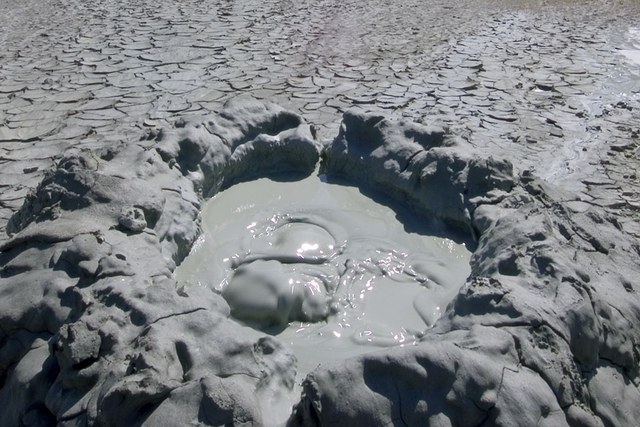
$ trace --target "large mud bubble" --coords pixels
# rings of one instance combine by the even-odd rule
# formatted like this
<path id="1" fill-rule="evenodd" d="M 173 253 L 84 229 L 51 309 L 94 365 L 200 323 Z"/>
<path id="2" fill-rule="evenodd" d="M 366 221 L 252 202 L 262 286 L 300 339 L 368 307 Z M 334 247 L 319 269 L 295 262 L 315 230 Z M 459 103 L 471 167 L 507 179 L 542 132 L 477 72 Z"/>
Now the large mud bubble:
<path id="1" fill-rule="evenodd" d="M 638 247 L 597 206 L 582 214 L 569 213 L 562 205 L 567 196 L 526 173 L 516 176 L 509 162 L 487 156 L 441 130 L 354 110 L 345 113 L 339 135 L 325 146 L 315 140 L 313 130 L 300 116 L 270 104 L 245 99 L 231 101 L 218 116 L 149 134 L 143 140 L 95 152 L 69 151 L 10 220 L 11 239 L 0 248 L 0 380 L 1 424 L 120 425 L 273 424 L 269 396 L 294 388 L 296 359 L 277 339 L 233 321 L 225 298 L 207 288 L 178 286 L 173 274 L 200 234 L 199 213 L 202 201 L 237 182 L 276 172 L 312 173 L 321 159 L 325 172 L 371 186 L 426 216 L 461 230 L 476 240 L 468 279 L 437 322 L 422 335 L 417 345 L 363 354 L 334 365 L 320 366 L 307 376 L 289 425 L 341 424 L 384 425 L 395 423 L 438 425 L 630 425 L 639 417 L 640 395 L 637 390 L 640 319 L 629 276 Z M 604 262 L 615 262 L 618 271 L 598 274 Z"/>

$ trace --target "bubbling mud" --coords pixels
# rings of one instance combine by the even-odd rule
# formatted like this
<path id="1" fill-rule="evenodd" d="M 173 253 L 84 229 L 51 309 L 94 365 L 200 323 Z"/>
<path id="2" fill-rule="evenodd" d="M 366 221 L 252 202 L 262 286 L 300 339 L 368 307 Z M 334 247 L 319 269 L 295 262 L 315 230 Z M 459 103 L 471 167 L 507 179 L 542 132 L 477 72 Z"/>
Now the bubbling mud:
<path id="1" fill-rule="evenodd" d="M 414 344 L 426 328 L 431 327 L 463 284 L 470 271 L 469 263 L 470 253 L 464 244 L 445 237 L 442 228 L 434 235 L 405 231 L 411 222 L 415 225 L 427 222 L 424 218 L 403 214 L 403 223 L 398 220 L 397 211 L 364 195 L 355 187 L 330 183 L 322 176 L 314 175 L 299 181 L 277 181 L 265 178 L 238 184 L 218 194 L 206 203 L 202 212 L 203 232 L 189 255 L 176 271 L 177 279 L 188 286 L 206 286 L 221 294 L 229 304 L 232 316 L 250 326 L 275 335 L 290 346 L 298 359 L 299 373 L 308 372 L 318 365 L 384 347 Z"/>

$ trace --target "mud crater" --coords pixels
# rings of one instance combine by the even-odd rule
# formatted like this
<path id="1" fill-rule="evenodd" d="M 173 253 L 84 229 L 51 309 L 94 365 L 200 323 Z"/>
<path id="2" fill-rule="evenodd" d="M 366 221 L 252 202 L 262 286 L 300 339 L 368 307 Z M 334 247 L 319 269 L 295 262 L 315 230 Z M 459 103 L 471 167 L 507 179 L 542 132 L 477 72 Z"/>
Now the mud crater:
<path id="1" fill-rule="evenodd" d="M 413 345 L 437 320 L 464 283 L 470 271 L 470 253 L 460 235 L 442 224 L 419 215 L 372 190 L 361 190 L 343 179 L 316 172 L 300 180 L 283 175 L 240 183 L 221 192 L 205 203 L 201 214 L 203 231 L 186 259 L 176 270 L 177 279 L 187 286 L 203 286 L 221 294 L 230 306 L 232 316 L 243 323 L 276 336 L 292 348 L 298 360 L 298 373 L 307 373 L 317 366 L 383 347 Z"/>

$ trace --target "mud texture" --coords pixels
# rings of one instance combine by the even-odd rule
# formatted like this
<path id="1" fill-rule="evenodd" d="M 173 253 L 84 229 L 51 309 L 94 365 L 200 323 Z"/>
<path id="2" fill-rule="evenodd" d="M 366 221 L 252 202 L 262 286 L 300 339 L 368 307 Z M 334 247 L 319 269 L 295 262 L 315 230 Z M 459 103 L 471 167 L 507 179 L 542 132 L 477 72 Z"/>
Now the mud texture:
<path id="1" fill-rule="evenodd" d="M 213 425 L 250 422 L 261 424 L 259 389 L 291 387 L 295 373 L 293 357 L 275 340 L 228 320 L 229 307 L 220 296 L 203 289 L 179 289 L 173 277 L 175 262 L 183 259 L 199 232 L 200 195 L 205 183 L 209 192 L 248 170 L 258 174 L 260 167 L 286 169 L 287 160 L 296 171 L 312 171 L 319 157 L 318 144 L 307 136 L 309 131 L 300 118 L 277 107 L 244 101 L 240 106 L 232 103 L 223 113 L 205 123 L 157 133 L 151 149 L 129 144 L 98 152 L 69 152 L 46 176 L 8 225 L 16 234 L 2 246 L 1 340 L 3 425 L 23 425 L 34 419 L 44 425 L 56 423 L 72 425 L 133 425 L 143 421 L 152 425 L 180 425 L 196 420 Z"/>
<path id="2" fill-rule="evenodd" d="M 640 248 L 636 239 L 623 233 L 617 219 L 596 206 L 579 215 L 563 206 L 571 196 L 527 173 L 514 177 L 510 163 L 494 158 L 485 158 L 464 143 L 447 144 L 447 138 L 429 129 L 376 116 L 347 112 L 339 136 L 324 152 L 326 168 L 357 180 L 366 180 L 428 215 L 462 227 L 478 238 L 478 245 L 471 259 L 471 276 L 435 327 L 427 331 L 419 346 L 355 357 L 338 366 L 318 368 L 307 377 L 295 424 L 418 425 L 634 425 L 638 398 L 638 304 L 633 283 Z"/>
<path id="3" fill-rule="evenodd" d="M 637 2 L 428 2 L 345 1 L 87 2 L 50 0 L 0 4 L 0 140 L 0 425 L 269 425 L 271 395 L 294 388 L 296 360 L 276 339 L 231 321 L 227 302 L 214 292 L 178 284 L 172 274 L 199 234 L 198 214 L 202 200 L 233 183 L 275 171 L 311 173 L 320 161 L 325 171 L 373 186 L 431 218 L 446 222 L 477 241 L 468 281 L 437 323 L 417 346 L 362 355 L 335 366 L 322 366 L 309 375 L 289 424 L 635 426 L 640 418 L 640 322 L 639 113 L 636 27 L 640 17 Z"/>
<path id="4" fill-rule="evenodd" d="M 404 420 L 407 424 L 448 420 L 454 425 L 474 422 L 569 425 L 634 423 L 638 399 L 638 309 L 633 282 L 639 248 L 636 240 L 624 234 L 615 219 L 594 206 L 584 214 L 570 214 L 562 205 L 563 193 L 526 174 L 516 177 L 509 162 L 481 156 L 466 144 L 450 140 L 443 131 L 356 111 L 346 112 L 339 136 L 323 150 L 300 117 L 272 105 L 241 99 L 229 103 L 221 114 L 207 121 L 157 133 L 149 150 L 133 145 L 103 151 L 70 153 L 50 172 L 9 223 L 16 233 L 2 248 L 3 395 L 5 424 L 18 424 L 32 417 L 76 424 L 185 423 L 197 419 L 205 424 L 263 422 L 260 393 L 275 387 L 292 388 L 296 361 L 277 341 L 229 320 L 229 307 L 219 295 L 199 287 L 179 288 L 171 273 L 198 235 L 198 208 L 202 196 L 244 176 L 291 168 L 310 173 L 322 155 L 325 171 L 367 182 L 436 218 L 473 232 L 479 243 L 471 261 L 472 275 L 434 328 L 427 332 L 418 346 L 363 355 L 332 367 L 319 367 L 305 379 L 303 395 L 292 423 L 354 423 L 377 425 Z"/>

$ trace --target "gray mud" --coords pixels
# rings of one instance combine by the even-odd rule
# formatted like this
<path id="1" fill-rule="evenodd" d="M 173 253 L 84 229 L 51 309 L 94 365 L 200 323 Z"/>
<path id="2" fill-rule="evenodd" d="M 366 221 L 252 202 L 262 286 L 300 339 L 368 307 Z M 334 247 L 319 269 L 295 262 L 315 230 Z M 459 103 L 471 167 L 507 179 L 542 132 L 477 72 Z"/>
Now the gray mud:
<path id="1" fill-rule="evenodd" d="M 202 211 L 202 232 L 189 255 L 176 270 L 176 277 L 183 288 L 202 286 L 221 294 L 230 306 L 232 316 L 261 330 L 270 331 L 293 349 L 297 359 L 298 376 L 302 378 L 318 365 L 332 363 L 360 353 L 391 346 L 414 345 L 425 330 L 433 325 L 464 283 L 469 273 L 469 252 L 464 245 L 446 237 L 446 228 L 433 225 L 429 231 L 424 217 L 405 212 L 400 223 L 396 211 L 363 195 L 357 187 L 329 183 L 326 176 L 319 177 L 315 173 L 305 179 L 287 182 L 262 179 L 234 186 L 218 194 L 206 203 Z M 404 231 L 422 229 L 421 233 Z"/>
<path id="2" fill-rule="evenodd" d="M 279 2 L 146 2 L 4 1 L 0 25 L 0 425 L 216 425 L 235 424 L 344 425 L 513 425 L 628 426 L 640 419 L 639 181 L 638 6 L 636 2 L 438 2 Z M 173 274 L 202 234 L 201 211 L 204 201 L 238 183 L 278 173 L 312 174 L 320 163 L 324 174 L 367 185 L 428 220 L 445 224 L 473 241 L 468 277 L 437 320 L 416 336 L 415 345 L 380 349 L 312 369 L 296 392 L 298 361 L 283 340 L 235 321 L 228 301 L 208 287 L 180 285 Z M 295 395 L 293 411 L 274 409 Z"/>

